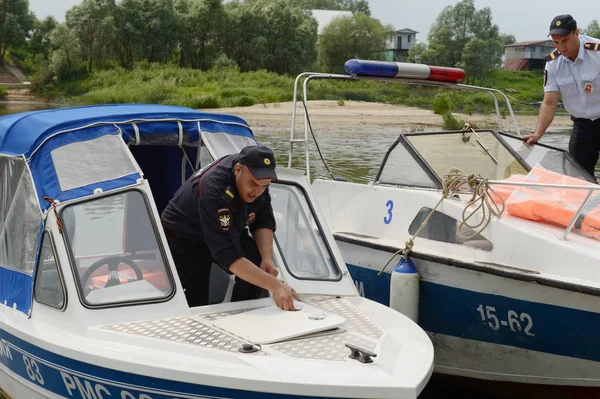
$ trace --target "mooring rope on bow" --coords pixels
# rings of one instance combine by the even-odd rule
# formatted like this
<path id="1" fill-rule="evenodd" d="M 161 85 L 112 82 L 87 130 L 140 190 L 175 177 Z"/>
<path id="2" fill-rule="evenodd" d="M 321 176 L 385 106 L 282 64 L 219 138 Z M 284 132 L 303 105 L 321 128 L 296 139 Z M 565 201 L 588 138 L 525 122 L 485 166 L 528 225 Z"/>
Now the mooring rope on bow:
<path id="1" fill-rule="evenodd" d="M 458 229 L 458 234 L 462 237 L 469 239 L 474 237 L 481 233 L 489 224 L 493 215 L 500 217 L 505 208 L 505 204 L 504 199 L 493 190 L 488 183 L 488 181 L 477 174 L 472 174 L 468 175 L 458 168 L 451 168 L 448 173 L 444 175 L 442 196 L 438 202 L 421 224 L 413 236 L 405 243 L 405 247 L 395 252 L 380 271 L 377 275 L 381 275 L 395 256 L 399 254 L 406 259 L 414 244 L 414 239 L 417 237 L 444 199 L 459 192 L 464 192 L 470 189 L 473 193 L 471 198 L 463 210 L 461 222 Z M 477 214 L 480 209 L 482 212 L 481 222 L 471 225 L 468 221 Z M 465 234 L 460 231 L 465 227 L 471 230 Z M 492 198 L 494 196 L 500 200 L 500 205 L 495 202 Z M 474 208 L 467 214 L 467 212 L 470 208 Z"/>

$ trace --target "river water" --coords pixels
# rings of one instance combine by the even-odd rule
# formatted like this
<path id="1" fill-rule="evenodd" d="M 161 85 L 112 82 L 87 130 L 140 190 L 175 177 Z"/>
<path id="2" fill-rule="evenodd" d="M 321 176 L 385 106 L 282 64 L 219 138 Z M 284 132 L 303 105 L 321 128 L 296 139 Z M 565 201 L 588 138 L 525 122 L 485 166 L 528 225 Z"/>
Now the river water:
<path id="1" fill-rule="evenodd" d="M 386 151 L 395 141 L 401 131 L 388 129 L 380 131 L 348 132 L 341 129 L 320 134 L 317 127 L 315 133 L 321 151 L 330 169 L 336 177 L 342 177 L 350 181 L 366 183 L 374 179 Z M 470 397 L 493 398 L 536 397 L 571 397 L 561 395 L 562 388 L 533 387 L 516 384 L 502 384 L 499 389 L 487 382 L 434 375 L 420 398 L 427 399 L 470 398 Z M 269 146 L 275 151 L 279 165 L 288 165 L 289 131 L 275 132 L 271 130 L 265 131 L 256 130 L 255 134 L 259 143 Z M 327 178 L 331 177 L 320 158 L 315 145 L 311 138 L 309 154 L 311 161 L 311 177 Z M 0 115 L 49 108 L 41 104 L 0 104 Z M 542 143 L 564 149 L 568 147 L 569 131 L 557 133 L 548 133 L 541 139 Z M 293 167 L 305 168 L 303 147 L 299 146 L 294 152 Z M 600 176 L 600 168 L 595 175 Z"/>

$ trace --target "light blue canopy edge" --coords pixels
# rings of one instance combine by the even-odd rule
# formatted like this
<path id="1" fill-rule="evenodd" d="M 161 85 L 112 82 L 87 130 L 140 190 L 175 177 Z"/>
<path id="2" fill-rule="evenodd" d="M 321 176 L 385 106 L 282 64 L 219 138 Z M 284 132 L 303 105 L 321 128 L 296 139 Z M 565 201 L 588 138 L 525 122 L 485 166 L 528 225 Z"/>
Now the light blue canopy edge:
<path id="1" fill-rule="evenodd" d="M 93 139 L 108 134 L 121 134 L 125 143 L 140 144 L 136 142 L 140 137 L 145 145 L 149 143 L 171 146 L 184 145 L 197 142 L 200 138 L 200 130 L 205 133 L 216 133 L 247 137 L 256 142 L 253 134 L 244 119 L 232 115 L 203 112 L 184 107 L 162 105 L 130 104 L 126 105 L 106 105 L 78 107 L 27 112 L 0 117 L 0 154 L 11 156 L 22 156 L 28 161 L 41 210 L 50 208 L 50 203 L 44 200 L 45 196 L 62 202 L 92 194 L 96 188 L 106 191 L 133 184 L 141 177 L 138 173 L 104 181 L 97 181 L 90 185 L 62 191 L 51 155 L 52 150 L 69 144 Z M 184 133 L 185 139 L 183 143 L 179 140 L 180 133 Z"/>
<path id="2" fill-rule="evenodd" d="M 250 130 L 245 133 L 241 130 L 235 128 L 235 124 L 243 125 L 248 128 L 246 121 L 239 117 L 231 115 L 209 113 L 184 107 L 163 105 L 129 104 L 125 105 L 115 104 L 66 108 L 27 112 L 0 117 L 0 154 L 16 156 L 22 155 L 27 158 L 49 137 L 58 132 L 78 129 L 98 123 L 116 123 L 136 120 L 157 121 L 168 119 L 191 120 L 213 120 L 218 123 L 225 124 L 232 124 L 231 134 L 253 136 Z M 147 130 L 144 134 L 165 134 L 165 130 L 161 129 Z M 73 141 L 79 141 L 75 135 Z"/>

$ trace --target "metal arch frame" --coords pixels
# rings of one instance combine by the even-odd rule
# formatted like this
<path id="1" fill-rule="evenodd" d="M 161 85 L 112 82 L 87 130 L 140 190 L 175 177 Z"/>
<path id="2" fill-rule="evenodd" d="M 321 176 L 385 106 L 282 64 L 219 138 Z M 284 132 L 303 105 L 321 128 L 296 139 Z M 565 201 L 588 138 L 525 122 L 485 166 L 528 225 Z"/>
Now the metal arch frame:
<path id="1" fill-rule="evenodd" d="M 308 143 L 309 124 L 308 117 L 308 84 L 311 80 L 316 79 L 351 80 L 368 80 L 384 82 L 415 84 L 421 85 L 454 89 L 470 90 L 480 92 L 485 92 L 491 95 L 493 99 L 498 123 L 499 130 L 503 130 L 502 118 L 497 97 L 494 93 L 499 94 L 505 99 L 511 118 L 512 123 L 518 135 L 522 136 L 518 125 L 509 99 L 501 90 L 457 83 L 403 78 L 386 78 L 341 74 L 335 74 L 316 72 L 305 72 L 298 75 L 295 80 L 294 85 L 292 107 L 292 115 L 290 139 L 290 147 L 288 153 L 288 167 L 291 167 L 292 163 L 293 151 L 294 143 Z M 304 116 L 304 139 L 299 139 L 295 138 L 296 126 L 296 118 L 298 98 L 298 91 L 299 83 L 304 77 L 302 101 Z M 310 166 L 308 146 L 305 145 L 306 172 L 310 178 Z"/>

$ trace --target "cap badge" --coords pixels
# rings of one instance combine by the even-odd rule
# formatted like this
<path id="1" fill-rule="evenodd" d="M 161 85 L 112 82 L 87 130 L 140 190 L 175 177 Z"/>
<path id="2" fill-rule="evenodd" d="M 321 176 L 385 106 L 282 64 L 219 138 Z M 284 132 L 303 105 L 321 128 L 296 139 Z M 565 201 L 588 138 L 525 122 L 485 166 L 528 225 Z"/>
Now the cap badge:
<path id="1" fill-rule="evenodd" d="M 556 22 L 556 26 L 560 26 L 561 25 L 561 21 L 560 20 Z"/>
<path id="2" fill-rule="evenodd" d="M 271 162 L 269 158 L 264 158 L 264 164 L 268 166 L 272 163 Z"/>

